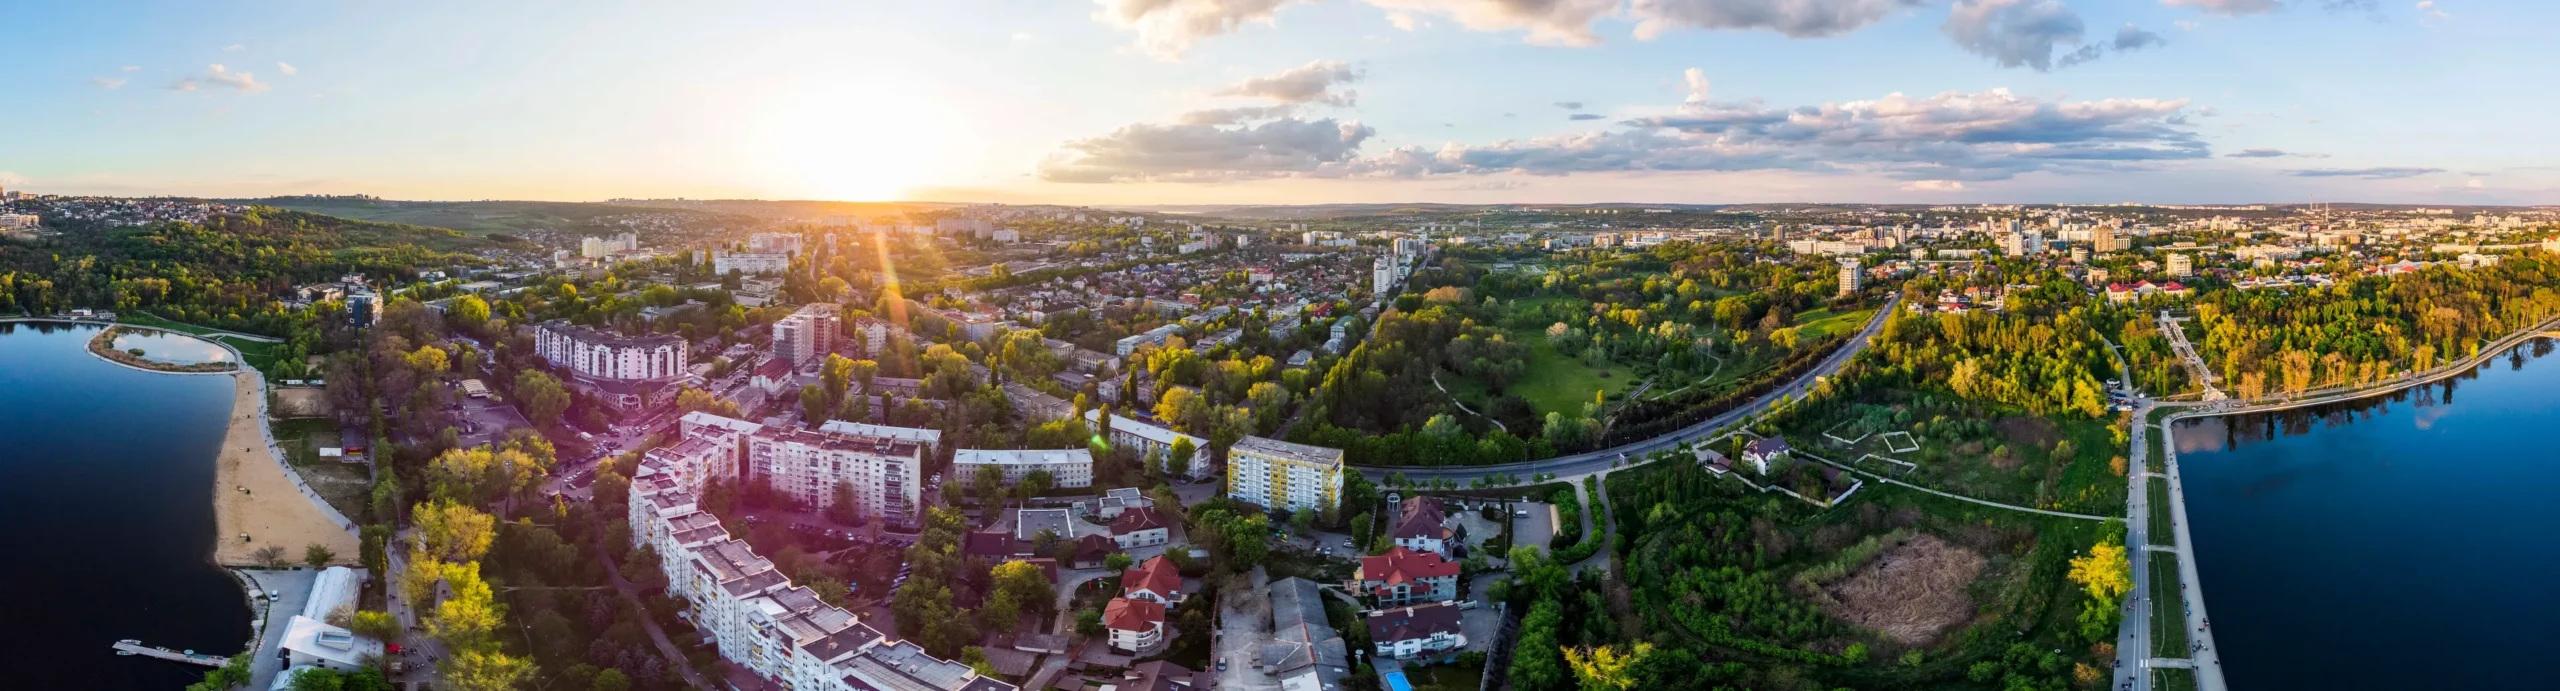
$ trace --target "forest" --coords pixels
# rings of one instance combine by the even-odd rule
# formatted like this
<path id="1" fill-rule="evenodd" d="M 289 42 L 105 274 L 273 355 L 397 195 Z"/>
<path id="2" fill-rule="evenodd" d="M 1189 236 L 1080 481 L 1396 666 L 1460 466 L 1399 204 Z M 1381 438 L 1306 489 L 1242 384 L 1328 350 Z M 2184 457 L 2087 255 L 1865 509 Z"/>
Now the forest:
<path id="1" fill-rule="evenodd" d="M 2247 398 L 2377 382 L 2408 372 L 2423 371 L 2476 354 L 2486 343 L 2560 315 L 2560 294 L 2550 287 L 2555 277 L 2548 262 L 2528 256 L 2514 256 L 2496 265 L 2466 270 L 2442 264 L 2408 274 L 2362 277 L 2321 288 L 2211 292 L 2199 298 L 2193 309 L 2197 321 L 2187 329 L 2202 354 L 2236 396 Z"/>

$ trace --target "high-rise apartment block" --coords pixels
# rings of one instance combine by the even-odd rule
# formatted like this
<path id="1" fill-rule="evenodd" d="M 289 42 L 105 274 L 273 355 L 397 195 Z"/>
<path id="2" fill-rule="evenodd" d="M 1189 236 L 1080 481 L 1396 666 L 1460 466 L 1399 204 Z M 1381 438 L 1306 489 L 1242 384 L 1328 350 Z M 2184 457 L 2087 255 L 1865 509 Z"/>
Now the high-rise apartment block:
<path id="1" fill-rule="evenodd" d="M 1275 510 L 1329 510 L 1337 507 L 1342 485 L 1344 467 L 1342 450 L 1251 436 L 1247 436 L 1232 445 L 1228 455 L 1228 494 L 1230 498 Z"/>
<path id="2" fill-rule="evenodd" d="M 796 368 L 821 360 L 836 347 L 842 328 L 839 305 L 827 303 L 805 305 L 798 311 L 775 322 L 772 327 L 772 340 L 775 357 L 790 362 Z"/>

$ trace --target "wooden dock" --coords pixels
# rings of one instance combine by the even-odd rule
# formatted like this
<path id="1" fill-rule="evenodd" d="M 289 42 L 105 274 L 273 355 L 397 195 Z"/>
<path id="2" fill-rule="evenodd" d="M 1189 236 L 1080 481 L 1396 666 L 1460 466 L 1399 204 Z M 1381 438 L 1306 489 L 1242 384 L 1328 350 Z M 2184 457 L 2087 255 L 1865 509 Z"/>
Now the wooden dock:
<path id="1" fill-rule="evenodd" d="M 211 667 L 224 667 L 230 660 L 225 657 L 197 654 L 192 651 L 178 651 L 163 647 L 143 646 L 137 640 L 128 639 L 114 643 L 113 648 L 121 654 L 138 655 Z"/>

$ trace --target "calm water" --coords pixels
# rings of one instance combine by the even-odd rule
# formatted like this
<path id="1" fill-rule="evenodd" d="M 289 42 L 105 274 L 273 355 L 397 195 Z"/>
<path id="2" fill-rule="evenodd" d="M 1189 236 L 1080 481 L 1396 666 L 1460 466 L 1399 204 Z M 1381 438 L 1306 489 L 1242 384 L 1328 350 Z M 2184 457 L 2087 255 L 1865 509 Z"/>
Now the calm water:
<path id="1" fill-rule="evenodd" d="M 2200 421 L 2180 427 L 2177 436 L 2198 565 L 2231 689 L 2560 689 L 2560 674 L 2546 664 L 2560 644 L 2560 495 L 2560 363 L 2549 342 L 2538 340 L 2462 378 L 2389 397 L 2307 411 Z"/>
<path id="2" fill-rule="evenodd" d="M 227 376 L 153 374 L 112 365 L 86 353 L 85 345 L 99 327 L 0 323 L 0 523 L 11 527 L 0 531 L 0 590 L 9 598 L 7 626 L 0 626 L 0 660 L 9 671 L 8 689 L 176 689 L 201 677 L 202 669 L 171 662 L 115 655 L 109 647 L 120 638 L 220 655 L 239 653 L 248 636 L 248 606 L 236 581 L 208 561 L 215 534 L 211 495 L 215 454 L 224 431 L 234 385 Z"/>
<path id="3" fill-rule="evenodd" d="M 138 348 L 143 350 L 143 357 L 158 362 L 186 365 L 231 361 L 230 352 L 208 341 L 184 335 L 152 331 L 127 331 L 117 336 L 112 344 L 115 349 L 128 351 Z"/>

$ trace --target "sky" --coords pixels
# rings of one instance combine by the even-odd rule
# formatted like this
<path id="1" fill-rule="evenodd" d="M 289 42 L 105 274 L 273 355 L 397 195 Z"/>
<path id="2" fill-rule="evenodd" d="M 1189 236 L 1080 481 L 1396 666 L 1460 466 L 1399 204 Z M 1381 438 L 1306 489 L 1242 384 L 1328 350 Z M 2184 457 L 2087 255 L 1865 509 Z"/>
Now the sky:
<path id="1" fill-rule="evenodd" d="M 2560 5 L 2512 0 L 752 0 L 733 2 L 324 2 L 303 0 L 100 2 L 13 5 L 0 68 L 0 187 L 44 193 L 231 197 L 361 193 L 396 199 L 744 198 L 1098 204 L 1964 202 L 2560 204 L 2560 134 L 2551 125 Z"/>

